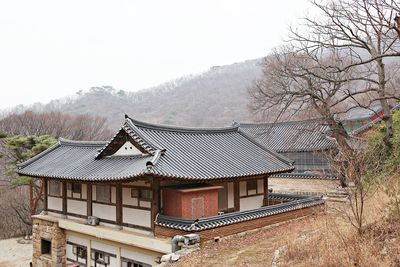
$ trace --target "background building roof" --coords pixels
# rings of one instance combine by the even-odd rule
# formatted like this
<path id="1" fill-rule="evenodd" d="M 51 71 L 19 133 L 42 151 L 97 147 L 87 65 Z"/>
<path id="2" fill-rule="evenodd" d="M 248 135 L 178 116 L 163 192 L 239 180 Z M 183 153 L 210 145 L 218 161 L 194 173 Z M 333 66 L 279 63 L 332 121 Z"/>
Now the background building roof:
<path id="1" fill-rule="evenodd" d="M 336 147 L 336 143 L 334 139 L 327 137 L 327 135 L 329 128 L 322 120 L 318 119 L 312 119 L 314 120 L 295 121 L 268 123 L 261 123 L 257 124 L 253 123 L 234 123 L 239 127 L 241 131 L 252 137 L 267 147 L 280 153 L 289 152 L 300 152 L 324 150 Z"/>

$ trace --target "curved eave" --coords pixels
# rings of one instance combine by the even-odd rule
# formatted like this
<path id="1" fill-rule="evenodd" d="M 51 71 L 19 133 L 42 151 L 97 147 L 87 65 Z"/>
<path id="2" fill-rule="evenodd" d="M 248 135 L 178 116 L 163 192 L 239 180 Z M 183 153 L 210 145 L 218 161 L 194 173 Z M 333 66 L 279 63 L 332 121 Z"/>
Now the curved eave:
<path id="1" fill-rule="evenodd" d="M 24 170 L 19 170 L 16 172 L 20 175 L 27 176 L 35 178 L 42 178 L 55 179 L 76 181 L 89 182 L 114 182 L 127 181 L 132 179 L 153 177 L 161 179 L 170 180 L 185 181 L 206 182 L 224 180 L 230 179 L 231 180 L 252 178 L 257 177 L 270 176 L 275 174 L 293 171 L 294 167 L 289 168 L 277 170 L 273 172 L 259 172 L 242 174 L 226 176 L 218 176 L 200 177 L 173 175 L 165 173 L 159 172 L 154 172 L 149 169 L 140 173 L 131 175 L 121 176 L 99 177 L 78 177 L 72 176 L 50 175 L 38 174 L 27 172 L 22 171 Z"/>

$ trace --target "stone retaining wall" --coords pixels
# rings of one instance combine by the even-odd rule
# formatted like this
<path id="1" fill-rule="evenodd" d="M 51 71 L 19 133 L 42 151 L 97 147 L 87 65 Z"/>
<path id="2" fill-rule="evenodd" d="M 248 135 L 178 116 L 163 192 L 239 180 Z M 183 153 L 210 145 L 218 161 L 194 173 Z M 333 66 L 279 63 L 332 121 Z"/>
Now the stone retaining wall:
<path id="1" fill-rule="evenodd" d="M 63 230 L 59 228 L 57 220 L 52 221 L 44 220 L 37 218 L 33 218 L 33 251 L 32 262 L 34 267 L 62 267 L 66 265 L 66 238 L 65 234 Z M 42 239 L 46 240 L 51 242 L 51 254 L 42 254 Z"/>

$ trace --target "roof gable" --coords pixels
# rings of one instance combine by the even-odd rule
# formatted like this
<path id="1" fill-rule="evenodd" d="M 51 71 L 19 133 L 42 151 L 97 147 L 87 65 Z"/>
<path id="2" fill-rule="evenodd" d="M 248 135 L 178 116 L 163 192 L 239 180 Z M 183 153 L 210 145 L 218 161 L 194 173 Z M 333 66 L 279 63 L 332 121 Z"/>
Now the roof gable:
<path id="1" fill-rule="evenodd" d="M 100 149 L 98 154 L 96 156 L 96 160 L 105 156 L 109 156 L 114 154 L 127 142 L 131 143 L 137 150 L 144 154 L 149 154 L 154 155 L 157 150 L 164 150 L 160 147 L 152 140 L 140 131 L 126 115 L 124 124 L 114 137 L 102 148 Z"/>

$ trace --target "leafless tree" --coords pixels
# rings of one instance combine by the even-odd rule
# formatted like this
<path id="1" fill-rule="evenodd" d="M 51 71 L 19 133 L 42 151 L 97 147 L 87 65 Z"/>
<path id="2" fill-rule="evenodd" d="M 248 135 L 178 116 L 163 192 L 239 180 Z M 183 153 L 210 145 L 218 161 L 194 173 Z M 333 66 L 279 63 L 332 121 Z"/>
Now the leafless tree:
<path id="1" fill-rule="evenodd" d="M 47 134 L 57 138 L 62 137 L 77 140 L 106 140 L 112 136 L 112 132 L 107 127 L 105 118 L 97 116 L 85 115 L 77 115 L 73 116 L 65 114 L 61 112 L 40 112 L 26 111 L 19 114 L 11 114 L 0 120 L 0 130 L 5 132 L 9 135 L 43 135 Z"/>
<path id="2" fill-rule="evenodd" d="M 388 89 L 388 81 L 387 58 L 400 57 L 400 45 L 398 31 L 398 6 L 394 1 L 376 0 L 331 0 L 325 1 L 315 0 L 311 2 L 319 11 L 315 18 L 309 16 L 303 19 L 304 24 L 299 27 L 291 29 L 290 40 L 295 47 L 297 52 L 314 53 L 323 53 L 327 49 L 332 49 L 346 59 L 346 64 L 338 64 L 335 60 L 332 65 L 325 66 L 325 72 L 346 72 L 356 67 L 358 71 L 352 71 L 352 78 L 365 82 L 364 86 L 369 88 L 369 92 L 373 92 L 370 102 L 379 101 L 385 114 L 382 118 L 386 125 L 387 131 L 384 139 L 386 146 L 391 147 L 390 139 L 393 135 L 393 128 L 392 115 L 389 103 L 390 99 L 398 99 L 399 95 Z"/>

